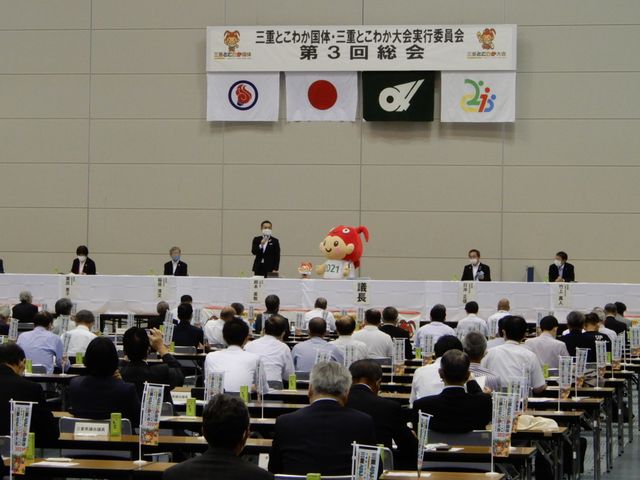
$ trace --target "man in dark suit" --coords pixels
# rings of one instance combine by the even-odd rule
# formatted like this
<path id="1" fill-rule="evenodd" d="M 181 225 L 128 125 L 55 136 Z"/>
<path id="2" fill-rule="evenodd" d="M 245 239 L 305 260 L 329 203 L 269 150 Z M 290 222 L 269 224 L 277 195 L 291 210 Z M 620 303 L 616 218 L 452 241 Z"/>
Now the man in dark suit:
<path id="1" fill-rule="evenodd" d="M 164 275 L 169 276 L 188 276 L 188 267 L 186 263 L 181 260 L 181 250 L 178 246 L 173 246 L 170 250 L 171 261 L 164 263 Z"/>
<path id="2" fill-rule="evenodd" d="M 278 239 L 272 236 L 272 223 L 266 220 L 261 223 L 262 236 L 254 237 L 252 244 L 252 253 L 255 257 L 252 270 L 256 276 L 267 276 L 270 274 L 277 274 L 279 269 L 280 259 L 280 245 Z"/>
<path id="3" fill-rule="evenodd" d="M 483 430 L 492 420 L 492 400 L 490 395 L 481 392 L 475 393 L 469 393 L 464 389 L 470 375 L 469 369 L 470 361 L 466 354 L 458 350 L 449 350 L 442 357 L 439 373 L 446 387 L 440 394 L 429 396 L 416 400 L 413 404 L 414 415 L 417 419 L 417 411 L 433 415 L 429 427 L 435 431 L 447 433 L 465 433 L 474 430 Z"/>
<path id="4" fill-rule="evenodd" d="M 383 309 L 382 316 L 383 324 L 378 328 L 382 331 L 390 336 L 394 339 L 400 338 L 405 340 L 405 359 L 412 360 L 414 357 L 410 340 L 410 333 L 402 328 L 397 326 L 398 318 L 398 310 L 394 307 L 390 306 Z"/>
<path id="5" fill-rule="evenodd" d="M 352 381 L 349 371 L 343 366 L 335 362 L 317 363 L 312 370 L 310 377 L 309 396 L 311 405 L 292 413 L 279 416 L 276 421 L 275 432 L 270 455 L 269 470 L 274 473 L 305 475 L 310 472 L 326 475 L 347 475 L 351 473 L 352 455 L 352 443 L 377 445 L 373 420 L 370 416 L 361 412 L 345 407 Z"/>
<path id="6" fill-rule="evenodd" d="M 263 326 L 263 319 L 265 315 L 268 316 L 279 314 L 280 298 L 276 295 L 272 294 L 265 297 L 265 312 L 262 314 L 258 314 L 255 320 L 254 327 L 254 331 L 261 334 Z M 285 333 L 283 340 L 285 342 L 289 340 L 290 332 L 290 325 L 289 320 L 285 317 L 281 315 L 284 319 L 286 323 Z"/>
<path id="7" fill-rule="evenodd" d="M 59 435 L 58 422 L 53 416 L 47 404 L 43 390 L 39 384 L 23 378 L 26 364 L 25 354 L 21 347 L 14 343 L 0 345 L 0 397 L 0 435 L 9 435 L 10 431 L 10 400 L 33 402 L 30 431 L 35 433 L 36 445 L 42 447 L 50 445 L 57 440 Z"/>
<path id="8" fill-rule="evenodd" d="M 549 266 L 548 275 L 549 282 L 575 282 L 575 274 L 574 265 L 567 263 L 568 255 L 563 251 L 561 251 L 556 254 L 554 262 Z"/>
<path id="9" fill-rule="evenodd" d="M 22 322 L 33 322 L 34 317 L 38 312 L 38 307 L 32 304 L 33 299 L 32 294 L 28 291 L 22 291 L 19 295 L 20 303 L 13 306 L 12 313 L 12 317 Z"/>
<path id="10" fill-rule="evenodd" d="M 96 275 L 96 266 L 94 261 L 88 257 L 89 252 L 86 246 L 82 245 L 77 248 L 76 253 L 77 256 L 74 260 L 72 264 L 71 273 L 79 275 Z"/>
<path id="11" fill-rule="evenodd" d="M 617 312 L 617 306 L 613 303 L 609 303 L 604 306 L 605 317 L 604 326 L 609 329 L 615 331 L 616 335 L 626 331 L 627 327 L 626 323 L 620 321 L 616 318 Z"/>
<path id="12" fill-rule="evenodd" d="M 246 406 L 241 400 L 227 395 L 222 394 L 214 396 L 204 409 L 202 426 L 203 434 L 209 446 L 208 450 L 203 454 L 189 459 L 166 470 L 163 476 L 163 480 L 203 480 L 207 479 L 226 480 L 268 480 L 273 479 L 273 475 L 257 466 L 241 459 L 240 455 L 250 434 L 250 424 L 249 413 Z"/>
<path id="13" fill-rule="evenodd" d="M 179 361 L 171 354 L 163 341 L 162 333 L 156 329 L 150 330 L 148 334 L 144 328 L 132 327 L 126 331 L 123 337 L 123 347 L 127 362 L 121 362 L 120 371 L 123 381 L 135 384 L 139 395 L 141 399 L 145 382 L 167 385 L 165 392 L 165 402 L 170 400 L 170 390 L 183 384 L 184 378 Z M 163 363 L 148 364 L 146 360 L 150 347 L 161 357 Z"/>
<path id="14" fill-rule="evenodd" d="M 176 346 L 192 346 L 198 348 L 203 348 L 204 344 L 204 333 L 202 329 L 190 324 L 193 316 L 193 309 L 191 304 L 187 303 L 181 303 L 178 307 L 177 312 L 179 323 L 175 326 L 173 334 L 173 341 Z"/>
<path id="15" fill-rule="evenodd" d="M 358 360 L 350 365 L 349 369 L 352 376 L 353 382 L 349 395 L 347 407 L 355 409 L 370 415 L 374 422 L 375 431 L 378 444 L 391 448 L 394 441 L 397 446 L 395 465 L 401 469 L 415 469 L 417 454 L 417 438 L 406 424 L 408 420 L 403 413 L 400 403 L 390 399 L 386 399 L 378 397 L 383 376 L 381 365 L 373 360 Z"/>
<path id="16" fill-rule="evenodd" d="M 461 281 L 491 281 L 491 274 L 489 266 L 480 262 L 480 252 L 476 249 L 471 249 L 468 253 L 469 261 L 470 263 L 464 267 Z"/>

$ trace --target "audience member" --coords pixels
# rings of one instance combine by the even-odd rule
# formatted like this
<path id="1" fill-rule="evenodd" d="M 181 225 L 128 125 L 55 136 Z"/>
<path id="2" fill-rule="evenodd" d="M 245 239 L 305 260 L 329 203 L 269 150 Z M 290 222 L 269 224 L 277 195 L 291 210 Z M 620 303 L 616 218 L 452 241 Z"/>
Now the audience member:
<path id="1" fill-rule="evenodd" d="M 374 309 L 368 309 L 365 313 L 364 328 L 354 333 L 351 337 L 355 340 L 361 341 L 367 345 L 368 353 L 368 358 L 391 358 L 393 351 L 393 341 L 391 337 L 379 329 L 381 321 L 381 311 Z"/>
<path id="2" fill-rule="evenodd" d="M 605 315 L 605 319 L 604 323 L 605 327 L 613 331 L 617 334 L 627 331 L 627 323 L 620 321 L 615 317 L 619 314 L 618 313 L 616 305 L 613 303 L 607 303 L 604 308 Z"/>
<path id="3" fill-rule="evenodd" d="M 412 360 L 414 357 L 410 340 L 411 336 L 407 330 L 397 326 L 399 316 L 398 311 L 395 307 L 390 306 L 385 308 L 382 313 L 382 318 L 383 324 L 378 328 L 382 331 L 392 337 L 392 339 L 403 339 L 405 348 L 405 359 Z"/>
<path id="4" fill-rule="evenodd" d="M 553 316 L 546 316 L 541 319 L 539 324 L 541 333 L 538 337 L 525 340 L 524 346 L 535 353 L 542 365 L 546 365 L 550 368 L 558 368 L 559 362 L 559 356 L 569 356 L 567 349 L 566 344 L 556 339 L 558 327 L 558 320 Z"/>
<path id="5" fill-rule="evenodd" d="M 331 355 L 331 360 L 341 363 L 343 362 L 343 356 L 340 350 L 334 345 L 328 342 L 323 338 L 326 332 L 326 323 L 324 319 L 317 317 L 309 321 L 309 339 L 295 345 L 292 350 L 292 354 L 295 370 L 298 372 L 310 372 L 316 363 L 317 353 L 319 350 L 328 351 Z"/>
<path id="6" fill-rule="evenodd" d="M 224 307 L 220 313 L 220 318 L 211 317 L 206 323 L 203 328 L 204 335 L 210 346 L 217 346 L 222 347 L 226 346 L 222 333 L 223 327 L 226 322 L 236 317 L 236 311 L 231 307 Z"/>
<path id="7" fill-rule="evenodd" d="M 505 343 L 505 338 L 503 326 L 505 319 L 510 315 L 503 317 L 498 320 L 498 336 L 487 341 L 487 350 L 489 350 Z"/>
<path id="8" fill-rule="evenodd" d="M 616 332 L 612 330 L 605 327 L 604 323 L 606 316 L 603 307 L 594 307 L 591 313 L 595 313 L 598 317 L 599 321 L 599 326 L 598 330 L 601 334 L 605 335 L 609 338 L 612 343 L 617 336 Z M 568 330 L 564 332 L 568 334 Z"/>
<path id="9" fill-rule="evenodd" d="M 318 317 L 323 318 L 327 324 L 327 329 L 332 332 L 335 332 L 336 328 L 335 322 L 335 318 L 332 312 L 328 311 L 328 301 L 324 298 L 320 297 L 315 300 L 314 308 L 308 312 L 305 313 L 304 318 L 304 324 L 303 329 L 308 331 L 308 325 L 311 319 Z"/>
<path id="10" fill-rule="evenodd" d="M 11 314 L 11 309 L 9 305 L 0 305 L 0 336 L 4 336 L 8 335 L 10 326 Z"/>
<path id="11" fill-rule="evenodd" d="M 468 315 L 458 322 L 456 330 L 457 336 L 463 339 L 465 335 L 471 331 L 476 331 L 488 337 L 488 330 L 486 321 L 478 316 L 479 307 L 478 303 L 474 301 L 470 301 L 465 306 L 465 311 Z"/>
<path id="12" fill-rule="evenodd" d="M 165 301 L 161 301 L 157 303 L 156 310 L 157 316 L 148 320 L 148 328 L 154 328 L 159 329 L 161 325 L 163 325 L 167 316 L 167 312 L 170 311 L 170 305 Z"/>
<path id="13" fill-rule="evenodd" d="M 503 298 L 498 301 L 497 308 L 497 312 L 488 317 L 487 321 L 487 325 L 489 330 L 489 337 L 491 338 L 496 337 L 497 333 L 497 325 L 500 319 L 510 314 L 510 303 L 509 299 Z M 496 331 L 491 331 L 491 329 L 494 324 L 496 325 Z"/>
<path id="14" fill-rule="evenodd" d="M 455 336 L 455 330 L 444 323 L 446 316 L 446 307 L 441 304 L 436 304 L 430 311 L 430 323 L 420 327 L 414 336 L 416 348 L 424 348 L 424 338 L 429 335 L 433 337 L 433 343 L 437 342 L 439 338 L 445 335 L 451 335 Z"/>
<path id="15" fill-rule="evenodd" d="M 367 345 L 360 341 L 352 339 L 352 335 L 355 330 L 356 324 L 355 319 L 349 315 L 340 316 L 336 321 L 336 329 L 338 334 L 338 338 L 330 343 L 338 348 L 343 356 L 343 358 L 346 358 L 346 350 L 347 346 L 353 345 L 355 349 L 354 361 L 365 359 L 368 357 L 368 350 Z"/>
<path id="16" fill-rule="evenodd" d="M 257 315 L 254 326 L 254 331 L 261 334 L 263 326 L 263 320 L 264 318 L 272 315 L 279 314 L 280 302 L 280 298 L 276 295 L 272 294 L 265 297 L 265 313 Z M 284 337 L 284 342 L 288 341 L 290 333 L 290 326 L 289 322 L 287 318 L 283 316 L 285 318 L 287 325 Z"/>
<path id="17" fill-rule="evenodd" d="M 43 365 L 46 369 L 47 373 L 53 373 L 54 367 L 61 369 L 63 368 L 63 344 L 60 337 L 51 332 L 50 330 L 53 319 L 50 313 L 46 312 L 40 312 L 33 318 L 34 328 L 32 331 L 23 332 L 19 335 L 17 343 L 24 351 L 27 359 L 30 359 L 34 365 Z"/>
<path id="18" fill-rule="evenodd" d="M 187 303 L 181 303 L 178 307 L 177 312 L 179 321 L 178 325 L 175 326 L 172 340 L 176 346 L 188 346 L 195 347 L 200 349 L 204 347 L 204 337 L 203 330 L 190 324 L 193 316 L 193 309 L 191 304 Z"/>
<path id="19" fill-rule="evenodd" d="M 628 327 L 626 328 L 631 328 L 632 324 L 631 320 L 625 317 L 625 313 L 627 309 L 626 305 L 622 302 L 617 301 L 619 302 L 615 302 L 617 312 L 616 316 L 616 320 L 623 323 Z"/>
<path id="20" fill-rule="evenodd" d="M 85 310 L 80 310 L 75 316 L 75 321 L 76 327 L 68 332 L 62 334 L 61 339 L 64 345 L 68 336 L 68 340 L 67 355 L 70 357 L 74 357 L 78 353 L 84 354 L 89 344 L 96 336 L 95 334 L 91 332 L 91 328 L 95 322 L 95 318 L 92 312 Z"/>
<path id="21" fill-rule="evenodd" d="M 70 320 L 68 326 L 68 330 L 74 327 L 72 315 L 73 305 L 72 301 L 68 298 L 61 298 L 55 302 L 55 309 L 56 317 L 53 322 L 51 330 L 55 335 L 60 335 L 65 332 L 62 331 L 63 319 L 64 317 L 68 317 Z"/>
<path id="22" fill-rule="evenodd" d="M 485 356 L 487 347 L 487 340 L 480 332 L 469 332 L 462 341 L 463 350 L 468 356 L 470 363 L 469 370 L 480 385 L 484 384 L 484 386 L 492 391 L 496 391 L 500 389 L 500 378 L 492 372 L 481 365 L 482 358 Z M 484 378 L 484 380 L 479 379 Z"/>
<path id="23" fill-rule="evenodd" d="M 286 325 L 285 319 L 281 315 L 277 314 L 268 318 L 265 323 L 263 336 L 246 344 L 245 351 L 256 354 L 261 358 L 269 387 L 277 389 L 282 389 L 285 381 L 288 381 L 289 375 L 295 373 L 291 349 L 283 342 Z"/>
<path id="24" fill-rule="evenodd" d="M 38 307 L 32 303 L 33 299 L 31 292 L 27 291 L 21 291 L 19 294 L 19 303 L 13 306 L 12 313 L 12 317 L 16 319 L 21 322 L 31 323 L 38 312 Z"/>

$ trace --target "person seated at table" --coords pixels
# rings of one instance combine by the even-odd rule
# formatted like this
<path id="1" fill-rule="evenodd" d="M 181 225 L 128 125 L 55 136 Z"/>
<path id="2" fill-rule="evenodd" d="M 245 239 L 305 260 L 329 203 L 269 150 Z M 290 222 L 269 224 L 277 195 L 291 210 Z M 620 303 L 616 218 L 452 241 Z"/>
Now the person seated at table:
<path id="1" fill-rule="evenodd" d="M 250 323 L 245 317 L 244 312 L 245 314 L 245 308 L 243 304 L 238 302 L 234 302 L 230 304 L 230 307 L 234 309 L 236 317 L 241 319 L 248 323 Z"/>
<path id="2" fill-rule="evenodd" d="M 369 358 L 391 358 L 393 353 L 393 341 L 391 337 L 379 329 L 381 322 L 381 312 L 376 309 L 369 309 L 365 311 L 364 328 L 351 335 L 353 339 L 363 342 L 367 345 Z"/>
<path id="3" fill-rule="evenodd" d="M 450 335 L 441 336 L 434 346 L 434 353 L 436 358 L 434 362 L 428 365 L 418 368 L 414 374 L 411 388 L 410 401 L 411 404 L 419 398 L 427 396 L 439 394 L 445 386 L 439 373 L 441 358 L 448 350 L 457 350 L 462 351 L 463 347 L 461 342 L 457 337 Z M 470 392 L 476 392 L 482 390 L 475 380 L 471 380 L 467 386 Z"/>
<path id="4" fill-rule="evenodd" d="M 0 336 L 4 336 L 8 335 L 10 326 L 11 314 L 11 309 L 9 305 L 0 305 Z"/>
<path id="5" fill-rule="evenodd" d="M 289 376 L 295 372 L 294 367 L 291 349 L 283 341 L 286 324 L 285 318 L 277 314 L 268 318 L 265 323 L 264 332 L 263 336 L 246 344 L 245 351 L 253 353 L 260 357 L 264 366 L 267 381 L 270 388 L 283 389 L 284 382 L 288 381 Z"/>
<path id="6" fill-rule="evenodd" d="M 511 315 L 508 315 L 503 317 L 498 320 L 498 332 L 496 337 L 487 341 L 487 350 L 489 350 L 505 343 L 504 324 L 505 318 Z"/>
<path id="7" fill-rule="evenodd" d="M 414 334 L 415 342 L 415 347 L 424 349 L 425 343 L 425 338 L 429 335 L 433 337 L 433 343 L 437 342 L 440 337 L 447 335 L 455 336 L 455 330 L 444 323 L 446 318 L 446 307 L 441 304 L 435 304 L 430 311 L 430 322 L 419 328 L 417 332 Z"/>
<path id="8" fill-rule="evenodd" d="M 51 314 L 47 312 L 40 312 L 33 318 L 34 328 L 32 331 L 24 332 L 19 335 L 17 343 L 24 351 L 27 358 L 31 360 L 33 365 L 43 365 L 46 369 L 47 373 L 52 373 L 54 368 L 63 369 L 63 344 L 60 337 L 50 331 L 53 319 Z M 69 366 L 65 364 L 65 369 Z"/>
<path id="9" fill-rule="evenodd" d="M 573 265 L 567 262 L 568 260 L 568 255 L 563 251 L 559 251 L 556 255 L 553 263 L 549 266 L 548 275 L 549 282 L 575 282 L 575 270 Z"/>
<path id="10" fill-rule="evenodd" d="M 30 432 L 35 433 L 36 446 L 41 447 L 49 446 L 58 439 L 59 435 L 58 421 L 54 418 L 47 404 L 43 389 L 40 384 L 24 378 L 26 362 L 25 352 L 15 342 L 0 345 L 0 398 L 0 436 L 10 435 L 10 400 L 29 402 L 33 402 Z"/>
<path id="11" fill-rule="evenodd" d="M 164 264 L 163 275 L 168 276 L 188 276 L 188 265 L 181 260 L 181 248 L 175 246 L 170 249 L 169 255 L 170 253 L 171 260 Z"/>
<path id="12" fill-rule="evenodd" d="M 72 379 L 67 392 L 67 404 L 71 413 L 76 417 L 92 419 L 109 419 L 111 414 L 115 412 L 121 413 L 123 418 L 129 419 L 133 427 L 137 427 L 139 423 L 140 411 L 140 398 L 134 384 L 123 381 L 118 368 L 119 360 L 115 345 L 110 338 L 102 337 L 97 337 L 88 345 L 84 358 L 84 364 L 86 368 L 86 374 Z"/>
<path id="13" fill-rule="evenodd" d="M 505 385 L 511 377 L 521 377 L 524 367 L 528 373 L 528 382 L 534 393 L 541 393 L 546 387 L 542 366 L 536 355 L 521 344 L 526 334 L 527 326 L 525 319 L 519 316 L 507 316 L 502 319 L 505 338 L 505 343 L 488 350 L 481 363 L 482 366 L 494 372 L 500 379 L 501 385 Z"/>
<path id="14" fill-rule="evenodd" d="M 19 303 L 13 306 L 12 313 L 12 317 L 16 319 L 21 322 L 31 323 L 38 312 L 38 307 L 32 303 L 33 299 L 31 292 L 27 291 L 21 291 L 19 294 Z"/>
<path id="15" fill-rule="evenodd" d="M 90 331 L 95 322 L 95 318 L 92 312 L 88 310 L 80 310 L 75 316 L 75 321 L 76 327 L 61 335 L 61 339 L 64 345 L 68 336 L 69 342 L 67 350 L 67 355 L 70 357 L 75 357 L 77 353 L 84 354 L 88 345 L 97 336 Z"/>
<path id="16" fill-rule="evenodd" d="M 395 307 L 389 306 L 383 309 L 382 314 L 382 324 L 379 329 L 390 336 L 393 339 L 404 339 L 405 351 L 405 360 L 411 360 L 414 358 L 412 347 L 410 339 L 412 335 L 406 330 L 397 326 L 399 316 L 398 311 Z"/>
<path id="17" fill-rule="evenodd" d="M 538 337 L 525 340 L 524 346 L 535 353 L 542 365 L 548 365 L 549 368 L 558 368 L 559 362 L 559 356 L 569 356 L 567 349 L 566 344 L 556 339 L 559 322 L 554 316 L 546 316 L 541 319 L 539 324 L 541 333 Z"/>
<path id="18" fill-rule="evenodd" d="M 276 420 L 274 437 L 269 458 L 269 471 L 279 474 L 305 475 L 310 472 L 326 475 L 347 475 L 351 473 L 353 441 L 359 444 L 372 445 L 377 444 L 373 419 L 365 413 L 346 407 L 352 380 L 351 375 L 345 367 L 335 362 L 323 362 L 315 365 L 311 371 L 309 389 L 310 405 L 291 413 L 279 416 Z"/>
<path id="19" fill-rule="evenodd" d="M 164 343 L 162 332 L 157 329 L 150 329 L 148 333 L 144 328 L 132 327 L 123 334 L 123 349 L 126 360 L 120 363 L 120 373 L 124 381 L 134 384 L 141 399 L 145 382 L 169 386 L 165 391 L 165 401 L 170 401 L 171 398 L 167 391 L 184 384 L 184 376 L 180 364 L 170 352 L 168 348 Z M 163 363 L 155 363 L 149 364 L 146 360 L 151 347 L 160 357 Z"/>
<path id="20" fill-rule="evenodd" d="M 215 372 L 224 372 L 224 392 L 239 393 L 242 386 L 248 386 L 257 385 L 256 372 L 261 358 L 256 354 L 243 350 L 249 336 L 249 328 L 245 322 L 237 318 L 233 318 L 224 324 L 223 331 L 224 342 L 229 346 L 225 349 L 216 351 L 207 354 L 204 365 L 205 377 Z M 266 376 L 263 382 L 265 388 L 267 385 Z"/>
<path id="21" fill-rule="evenodd" d="M 472 301 L 465 304 L 465 311 L 468 315 L 457 323 L 456 333 L 459 338 L 462 338 L 471 331 L 475 331 L 479 332 L 487 337 L 489 333 L 486 321 L 478 316 L 479 308 L 478 302 Z"/>
<path id="22" fill-rule="evenodd" d="M 331 360 L 341 363 L 343 362 L 343 356 L 340 350 L 334 345 L 328 342 L 323 338 L 326 332 L 326 323 L 324 319 L 317 317 L 309 321 L 309 338 L 306 340 L 295 345 L 292 350 L 292 354 L 295 370 L 298 372 L 310 372 L 316 362 L 317 352 L 320 350 L 328 351 L 331 356 Z"/>
<path id="23" fill-rule="evenodd" d="M 617 321 L 624 323 L 628 327 L 626 328 L 631 328 L 632 326 L 632 320 L 625 317 L 625 313 L 627 310 L 627 306 L 622 302 L 616 301 L 615 304 L 617 312 L 616 316 L 615 317 Z"/>
<path id="24" fill-rule="evenodd" d="M 480 262 L 480 252 L 476 249 L 472 249 L 468 252 L 469 264 L 464 267 L 461 281 L 491 281 L 491 274 L 489 266 Z"/>
<path id="25" fill-rule="evenodd" d="M 336 330 L 335 325 L 335 318 L 332 312 L 328 311 L 328 303 L 326 298 L 319 297 L 315 301 L 313 309 L 305 313 L 304 318 L 304 324 L 303 329 L 308 331 L 308 325 L 309 321 L 313 318 L 319 317 L 324 319 L 327 323 L 327 327 L 329 331 L 333 332 Z"/>
<path id="26" fill-rule="evenodd" d="M 494 321 L 497 322 L 502 318 L 510 314 L 510 302 L 508 298 L 503 298 L 498 301 L 496 313 L 490 315 L 487 319 L 487 326 L 489 327 Z M 497 332 L 489 331 L 489 337 L 493 337 Z"/>
<path id="27" fill-rule="evenodd" d="M 178 315 L 179 323 L 175 326 L 172 340 L 176 346 L 188 346 L 195 347 L 200 349 L 204 348 L 204 337 L 203 330 L 190 324 L 193 316 L 193 309 L 190 303 L 181 303 L 178 307 L 177 313 Z"/>
<path id="28" fill-rule="evenodd" d="M 604 308 L 605 315 L 605 319 L 604 323 L 605 327 L 614 331 L 618 335 L 623 332 L 627 332 L 627 326 L 625 322 L 620 321 L 616 318 L 618 314 L 616 305 L 613 303 L 607 303 Z"/>
<path id="29" fill-rule="evenodd" d="M 469 332 L 462 341 L 463 350 L 468 356 L 470 363 L 469 370 L 474 376 L 477 382 L 492 391 L 498 391 L 500 388 L 500 378 L 492 372 L 481 365 L 482 358 L 485 356 L 487 347 L 487 340 L 480 332 Z M 484 377 L 484 381 L 479 379 Z"/>
<path id="30" fill-rule="evenodd" d="M 468 356 L 459 350 L 449 350 L 442 356 L 439 371 L 444 387 L 441 393 L 421 398 L 413 402 L 414 425 L 417 425 L 418 412 L 421 411 L 434 416 L 430 419 L 429 428 L 439 432 L 448 433 L 465 433 L 475 430 L 484 430 L 492 420 L 492 396 L 481 392 L 469 393 L 464 388 L 470 377 L 469 367 L 470 363 Z"/>
<path id="31" fill-rule="evenodd" d="M 88 257 L 89 252 L 87 246 L 82 245 L 77 247 L 76 252 L 77 257 L 73 261 L 71 271 L 71 273 L 78 275 L 96 275 L 96 265 L 94 261 Z"/>
<path id="32" fill-rule="evenodd" d="M 73 305 L 72 301 L 68 298 L 61 298 L 56 301 L 55 306 L 55 311 L 56 317 L 53 322 L 51 331 L 57 335 L 62 335 L 63 317 L 69 317 L 69 321 L 68 328 L 70 329 L 74 327 L 72 315 Z"/>
<path id="33" fill-rule="evenodd" d="M 277 295 L 271 294 L 265 298 L 265 310 L 263 314 L 258 314 L 255 320 L 254 327 L 255 333 L 261 333 L 263 326 L 263 319 L 268 316 L 272 315 L 279 314 L 280 300 Z M 284 340 L 285 342 L 289 340 L 290 331 L 290 327 L 289 320 L 283 316 L 287 323 L 287 327 L 285 333 Z"/>
<path id="34" fill-rule="evenodd" d="M 591 313 L 597 314 L 599 321 L 599 327 L 598 329 L 599 333 L 606 335 L 612 343 L 617 336 L 616 332 L 612 330 L 605 327 L 604 323 L 606 316 L 603 308 L 598 306 L 593 308 Z M 569 333 L 567 329 L 563 334 Z"/>
<path id="35" fill-rule="evenodd" d="M 360 341 L 352 339 L 352 335 L 355 330 L 356 324 L 354 317 L 350 315 L 345 315 L 339 317 L 336 321 L 336 330 L 338 334 L 338 338 L 330 343 L 339 349 L 344 358 L 346 354 L 346 350 L 347 346 L 353 345 L 355 349 L 354 357 L 353 360 L 355 361 L 364 359 L 368 357 L 368 352 L 367 345 Z"/>
<path id="36" fill-rule="evenodd" d="M 225 347 L 226 345 L 222 333 L 223 327 L 226 322 L 236 317 L 236 313 L 234 309 L 230 307 L 224 307 L 220 313 L 220 318 L 216 318 L 213 316 L 206 322 L 203 328 L 204 335 L 210 346 Z"/>
<path id="37" fill-rule="evenodd" d="M 350 365 L 349 370 L 352 376 L 352 386 L 350 390 L 347 406 L 365 413 L 373 418 L 377 442 L 389 448 L 395 443 L 398 447 L 394 455 L 396 468 L 405 469 L 416 469 L 417 438 L 407 426 L 407 421 L 400 403 L 394 400 L 379 397 L 383 376 L 382 367 L 376 362 L 372 360 L 359 360 Z"/>
<path id="38" fill-rule="evenodd" d="M 159 329 L 162 324 L 163 326 L 168 311 L 170 311 L 170 305 L 165 301 L 161 301 L 157 303 L 156 310 L 157 316 L 148 319 L 148 328 L 154 328 Z"/>
<path id="39" fill-rule="evenodd" d="M 566 346 L 569 355 L 575 356 L 577 348 L 584 348 L 589 349 L 587 359 L 588 363 L 597 361 L 596 354 L 596 346 L 595 341 L 599 340 L 607 342 L 607 351 L 611 351 L 611 342 L 607 335 L 599 332 L 599 327 L 600 321 L 596 313 L 590 313 L 586 315 L 574 310 L 567 315 L 567 325 L 569 330 L 568 334 L 562 336 L 560 339 Z"/>
<path id="40" fill-rule="evenodd" d="M 168 469 L 164 473 L 162 479 L 167 480 L 206 480 L 210 479 L 223 480 L 267 480 L 275 478 L 271 473 L 259 467 L 240 458 L 245 445 L 250 435 L 250 420 L 249 411 L 242 400 L 222 394 L 214 396 L 204 408 L 202 416 L 202 432 L 209 447 L 202 455 L 198 455 Z"/>

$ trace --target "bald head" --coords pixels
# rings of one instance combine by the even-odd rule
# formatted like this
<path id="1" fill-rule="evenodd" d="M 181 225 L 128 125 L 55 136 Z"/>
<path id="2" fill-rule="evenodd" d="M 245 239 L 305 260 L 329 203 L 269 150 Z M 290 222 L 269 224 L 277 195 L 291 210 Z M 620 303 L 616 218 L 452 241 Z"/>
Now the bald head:
<path id="1" fill-rule="evenodd" d="M 504 298 L 502 299 L 500 299 L 498 303 L 497 308 L 500 311 L 509 311 L 510 309 L 510 302 L 508 299 Z"/>
<path id="2" fill-rule="evenodd" d="M 226 322 L 234 318 L 236 314 L 236 312 L 234 308 L 230 307 L 224 307 L 221 311 L 220 315 L 220 319 Z"/>

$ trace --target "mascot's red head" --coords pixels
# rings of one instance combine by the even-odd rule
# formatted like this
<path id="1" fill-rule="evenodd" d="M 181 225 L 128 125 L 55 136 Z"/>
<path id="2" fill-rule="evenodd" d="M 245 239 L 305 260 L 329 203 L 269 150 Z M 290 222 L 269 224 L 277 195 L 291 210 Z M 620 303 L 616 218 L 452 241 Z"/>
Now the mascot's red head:
<path id="1" fill-rule="evenodd" d="M 369 232 L 367 228 L 363 226 L 356 227 L 340 225 L 331 230 L 320 245 L 320 250 L 327 259 L 349 261 L 353 263 L 355 268 L 359 268 L 360 264 L 360 259 L 363 253 L 363 244 L 360 236 L 361 232 L 368 243 L 369 237 Z"/>

